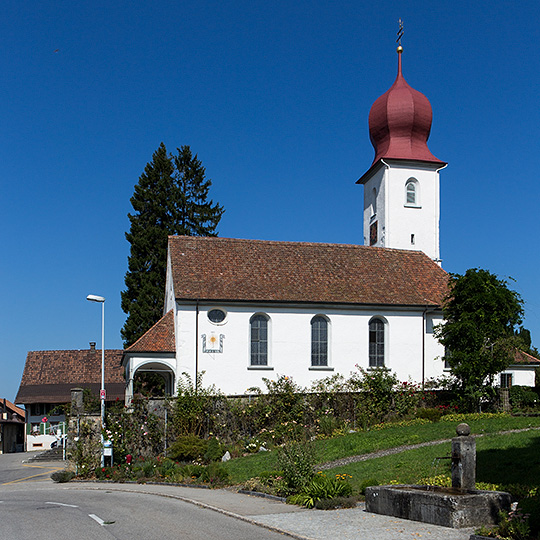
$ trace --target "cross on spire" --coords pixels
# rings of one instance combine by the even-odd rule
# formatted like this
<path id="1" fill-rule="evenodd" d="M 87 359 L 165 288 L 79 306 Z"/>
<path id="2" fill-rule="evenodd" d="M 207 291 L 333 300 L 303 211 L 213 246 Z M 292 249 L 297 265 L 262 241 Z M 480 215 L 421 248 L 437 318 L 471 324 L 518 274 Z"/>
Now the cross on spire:
<path id="1" fill-rule="evenodd" d="M 403 36 L 404 32 L 403 26 L 403 22 L 401 18 L 398 20 L 399 28 L 397 33 L 397 37 L 396 42 L 397 42 L 399 47 L 401 47 L 401 40 Z"/>

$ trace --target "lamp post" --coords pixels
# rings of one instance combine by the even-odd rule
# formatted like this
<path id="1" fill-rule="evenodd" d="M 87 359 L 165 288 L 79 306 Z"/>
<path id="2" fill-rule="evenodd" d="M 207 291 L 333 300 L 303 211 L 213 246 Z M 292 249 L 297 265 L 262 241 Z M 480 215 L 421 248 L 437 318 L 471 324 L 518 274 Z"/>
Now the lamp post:
<path id="1" fill-rule="evenodd" d="M 101 387 L 100 391 L 101 413 L 101 467 L 104 467 L 103 431 L 105 424 L 105 380 L 104 371 L 105 359 L 104 336 L 104 311 L 105 297 L 94 295 L 88 295 L 86 300 L 93 302 L 101 303 L 102 307 L 102 348 L 101 371 Z"/>

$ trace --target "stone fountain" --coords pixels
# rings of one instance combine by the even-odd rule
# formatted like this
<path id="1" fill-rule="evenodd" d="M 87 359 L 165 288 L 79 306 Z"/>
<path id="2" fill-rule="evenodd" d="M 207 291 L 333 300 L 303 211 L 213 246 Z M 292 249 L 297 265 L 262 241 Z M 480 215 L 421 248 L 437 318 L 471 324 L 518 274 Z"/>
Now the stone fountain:
<path id="1" fill-rule="evenodd" d="M 457 436 L 452 439 L 451 455 L 440 459 L 451 459 L 452 488 L 421 485 L 397 485 L 373 486 L 366 488 L 366 511 L 381 514 L 454 528 L 473 527 L 497 523 L 499 511 L 510 509 L 511 495 L 505 492 L 476 490 L 476 440 L 470 433 L 470 427 L 466 424 L 459 424 L 456 430 Z"/>

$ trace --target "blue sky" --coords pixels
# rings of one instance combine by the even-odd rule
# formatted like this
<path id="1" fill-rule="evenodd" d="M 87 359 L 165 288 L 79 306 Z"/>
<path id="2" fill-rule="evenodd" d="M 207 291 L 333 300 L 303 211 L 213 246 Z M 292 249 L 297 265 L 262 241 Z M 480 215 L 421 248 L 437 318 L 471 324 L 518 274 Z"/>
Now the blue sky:
<path id="1" fill-rule="evenodd" d="M 100 343 L 101 317 L 99 306 L 84 300 L 89 293 L 106 296 L 106 347 L 121 348 L 120 330 L 126 317 L 119 307 L 129 249 L 125 236 L 134 184 L 162 140 L 170 151 L 187 143 L 203 162 L 213 183 L 211 196 L 227 209 L 219 228 L 220 236 L 278 240 L 362 243 L 362 187 L 354 183 L 369 167 L 374 156 L 366 121 L 372 102 L 392 85 L 396 72 L 395 35 L 399 16 L 405 23 L 403 66 L 406 81 L 429 98 L 434 112 L 430 150 L 449 165 L 441 174 L 441 253 L 445 270 L 458 273 L 479 266 L 508 279 L 525 300 L 526 322 L 537 347 L 540 342 L 538 179 L 540 108 L 538 104 L 540 31 L 538 2 L 392 2 L 255 0 L 175 2 L 156 1 L 30 2 L 3 1 L 0 20 L 1 75 L 0 79 L 1 233 L 0 397 L 15 398 L 28 350 L 87 348 L 90 340 Z"/>

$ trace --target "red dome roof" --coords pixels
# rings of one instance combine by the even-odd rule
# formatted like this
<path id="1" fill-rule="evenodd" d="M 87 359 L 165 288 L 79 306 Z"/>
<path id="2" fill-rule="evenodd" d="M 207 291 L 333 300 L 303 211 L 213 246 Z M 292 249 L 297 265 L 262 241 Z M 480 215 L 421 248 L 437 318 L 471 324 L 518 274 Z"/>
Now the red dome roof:
<path id="1" fill-rule="evenodd" d="M 370 138 L 375 150 L 374 165 L 379 159 L 389 158 L 432 162 L 444 164 L 431 153 L 427 146 L 427 142 L 430 132 L 432 120 L 432 108 L 426 96 L 410 87 L 403 77 L 401 63 L 401 50 L 398 48 L 398 73 L 395 81 L 389 90 L 377 99 L 370 110 L 369 119 Z"/>

